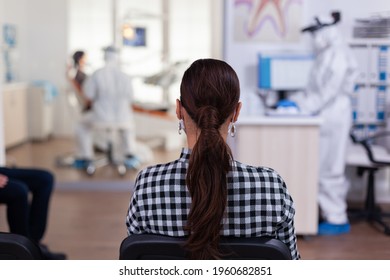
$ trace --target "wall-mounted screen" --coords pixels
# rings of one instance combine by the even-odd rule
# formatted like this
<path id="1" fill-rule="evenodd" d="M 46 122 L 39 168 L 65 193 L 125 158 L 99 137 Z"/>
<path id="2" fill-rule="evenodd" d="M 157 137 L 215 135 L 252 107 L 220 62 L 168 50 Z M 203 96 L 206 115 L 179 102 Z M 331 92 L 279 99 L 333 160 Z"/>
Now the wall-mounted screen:
<path id="1" fill-rule="evenodd" d="M 146 45 L 146 28 L 144 27 L 134 27 L 130 25 L 125 25 L 124 24 L 122 33 L 123 41 L 123 45 L 126 46 L 141 47 L 145 47 Z"/>

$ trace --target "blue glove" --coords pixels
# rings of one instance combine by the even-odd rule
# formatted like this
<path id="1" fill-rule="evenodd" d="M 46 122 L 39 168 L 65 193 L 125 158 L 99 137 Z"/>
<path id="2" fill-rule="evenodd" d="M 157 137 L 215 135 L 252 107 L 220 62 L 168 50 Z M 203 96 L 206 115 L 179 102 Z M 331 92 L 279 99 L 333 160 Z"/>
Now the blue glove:
<path id="1" fill-rule="evenodd" d="M 287 99 L 285 99 L 278 101 L 276 104 L 276 106 L 277 108 L 282 107 L 293 107 L 298 108 L 297 104 L 296 103 L 292 101 Z"/>

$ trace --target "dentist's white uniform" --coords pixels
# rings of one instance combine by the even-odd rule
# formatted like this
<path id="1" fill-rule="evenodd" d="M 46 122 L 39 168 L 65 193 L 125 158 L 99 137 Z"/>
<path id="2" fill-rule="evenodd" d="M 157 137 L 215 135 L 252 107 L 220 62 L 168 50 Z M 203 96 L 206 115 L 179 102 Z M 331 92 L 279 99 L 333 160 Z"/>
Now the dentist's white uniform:
<path id="1" fill-rule="evenodd" d="M 349 187 L 345 174 L 346 151 L 352 122 L 351 95 L 354 89 L 356 73 L 356 63 L 336 26 L 332 24 L 314 32 L 314 48 L 316 55 L 308 86 L 306 90 L 290 97 L 295 101 L 301 110 L 306 113 L 318 114 L 323 120 L 320 132 L 320 152 L 319 189 L 318 199 L 322 217 L 326 222 L 334 224 L 343 224 L 348 222 L 346 197 Z"/>
<path id="2" fill-rule="evenodd" d="M 81 121 L 76 129 L 78 144 L 78 157 L 85 159 L 93 159 L 94 155 L 93 148 L 92 133 L 93 125 L 98 122 L 121 123 L 127 123 L 130 127 L 120 133 L 122 147 L 120 154 L 124 156 L 129 155 L 134 155 L 136 140 L 135 142 L 134 119 L 131 106 L 133 91 L 132 82 L 131 78 L 119 69 L 117 54 L 111 49 L 105 51 L 105 55 L 106 65 L 92 74 L 86 81 L 83 88 L 86 97 L 92 100 L 92 111 L 86 114 Z"/>

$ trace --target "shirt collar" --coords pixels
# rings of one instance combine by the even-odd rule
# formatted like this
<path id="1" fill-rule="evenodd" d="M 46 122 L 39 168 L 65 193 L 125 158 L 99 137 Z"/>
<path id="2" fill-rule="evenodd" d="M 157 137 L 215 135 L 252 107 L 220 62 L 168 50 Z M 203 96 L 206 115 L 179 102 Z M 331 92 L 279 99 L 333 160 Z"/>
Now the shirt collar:
<path id="1" fill-rule="evenodd" d="M 182 161 L 188 161 L 190 157 L 191 151 L 191 149 L 184 147 L 181 152 L 180 159 Z"/>

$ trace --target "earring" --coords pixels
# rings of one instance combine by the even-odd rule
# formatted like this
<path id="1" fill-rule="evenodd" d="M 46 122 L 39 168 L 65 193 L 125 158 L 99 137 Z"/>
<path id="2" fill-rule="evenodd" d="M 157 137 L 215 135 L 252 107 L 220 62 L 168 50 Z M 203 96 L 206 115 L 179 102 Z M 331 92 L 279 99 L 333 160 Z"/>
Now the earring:
<path id="1" fill-rule="evenodd" d="M 182 130 L 185 131 L 185 128 L 183 119 L 181 119 L 179 120 L 178 131 L 179 135 L 183 134 L 182 133 Z"/>
<path id="2" fill-rule="evenodd" d="M 233 123 L 232 121 L 229 125 L 228 129 L 228 133 L 229 133 L 231 137 L 234 137 L 236 133 L 236 129 L 234 121 Z"/>

